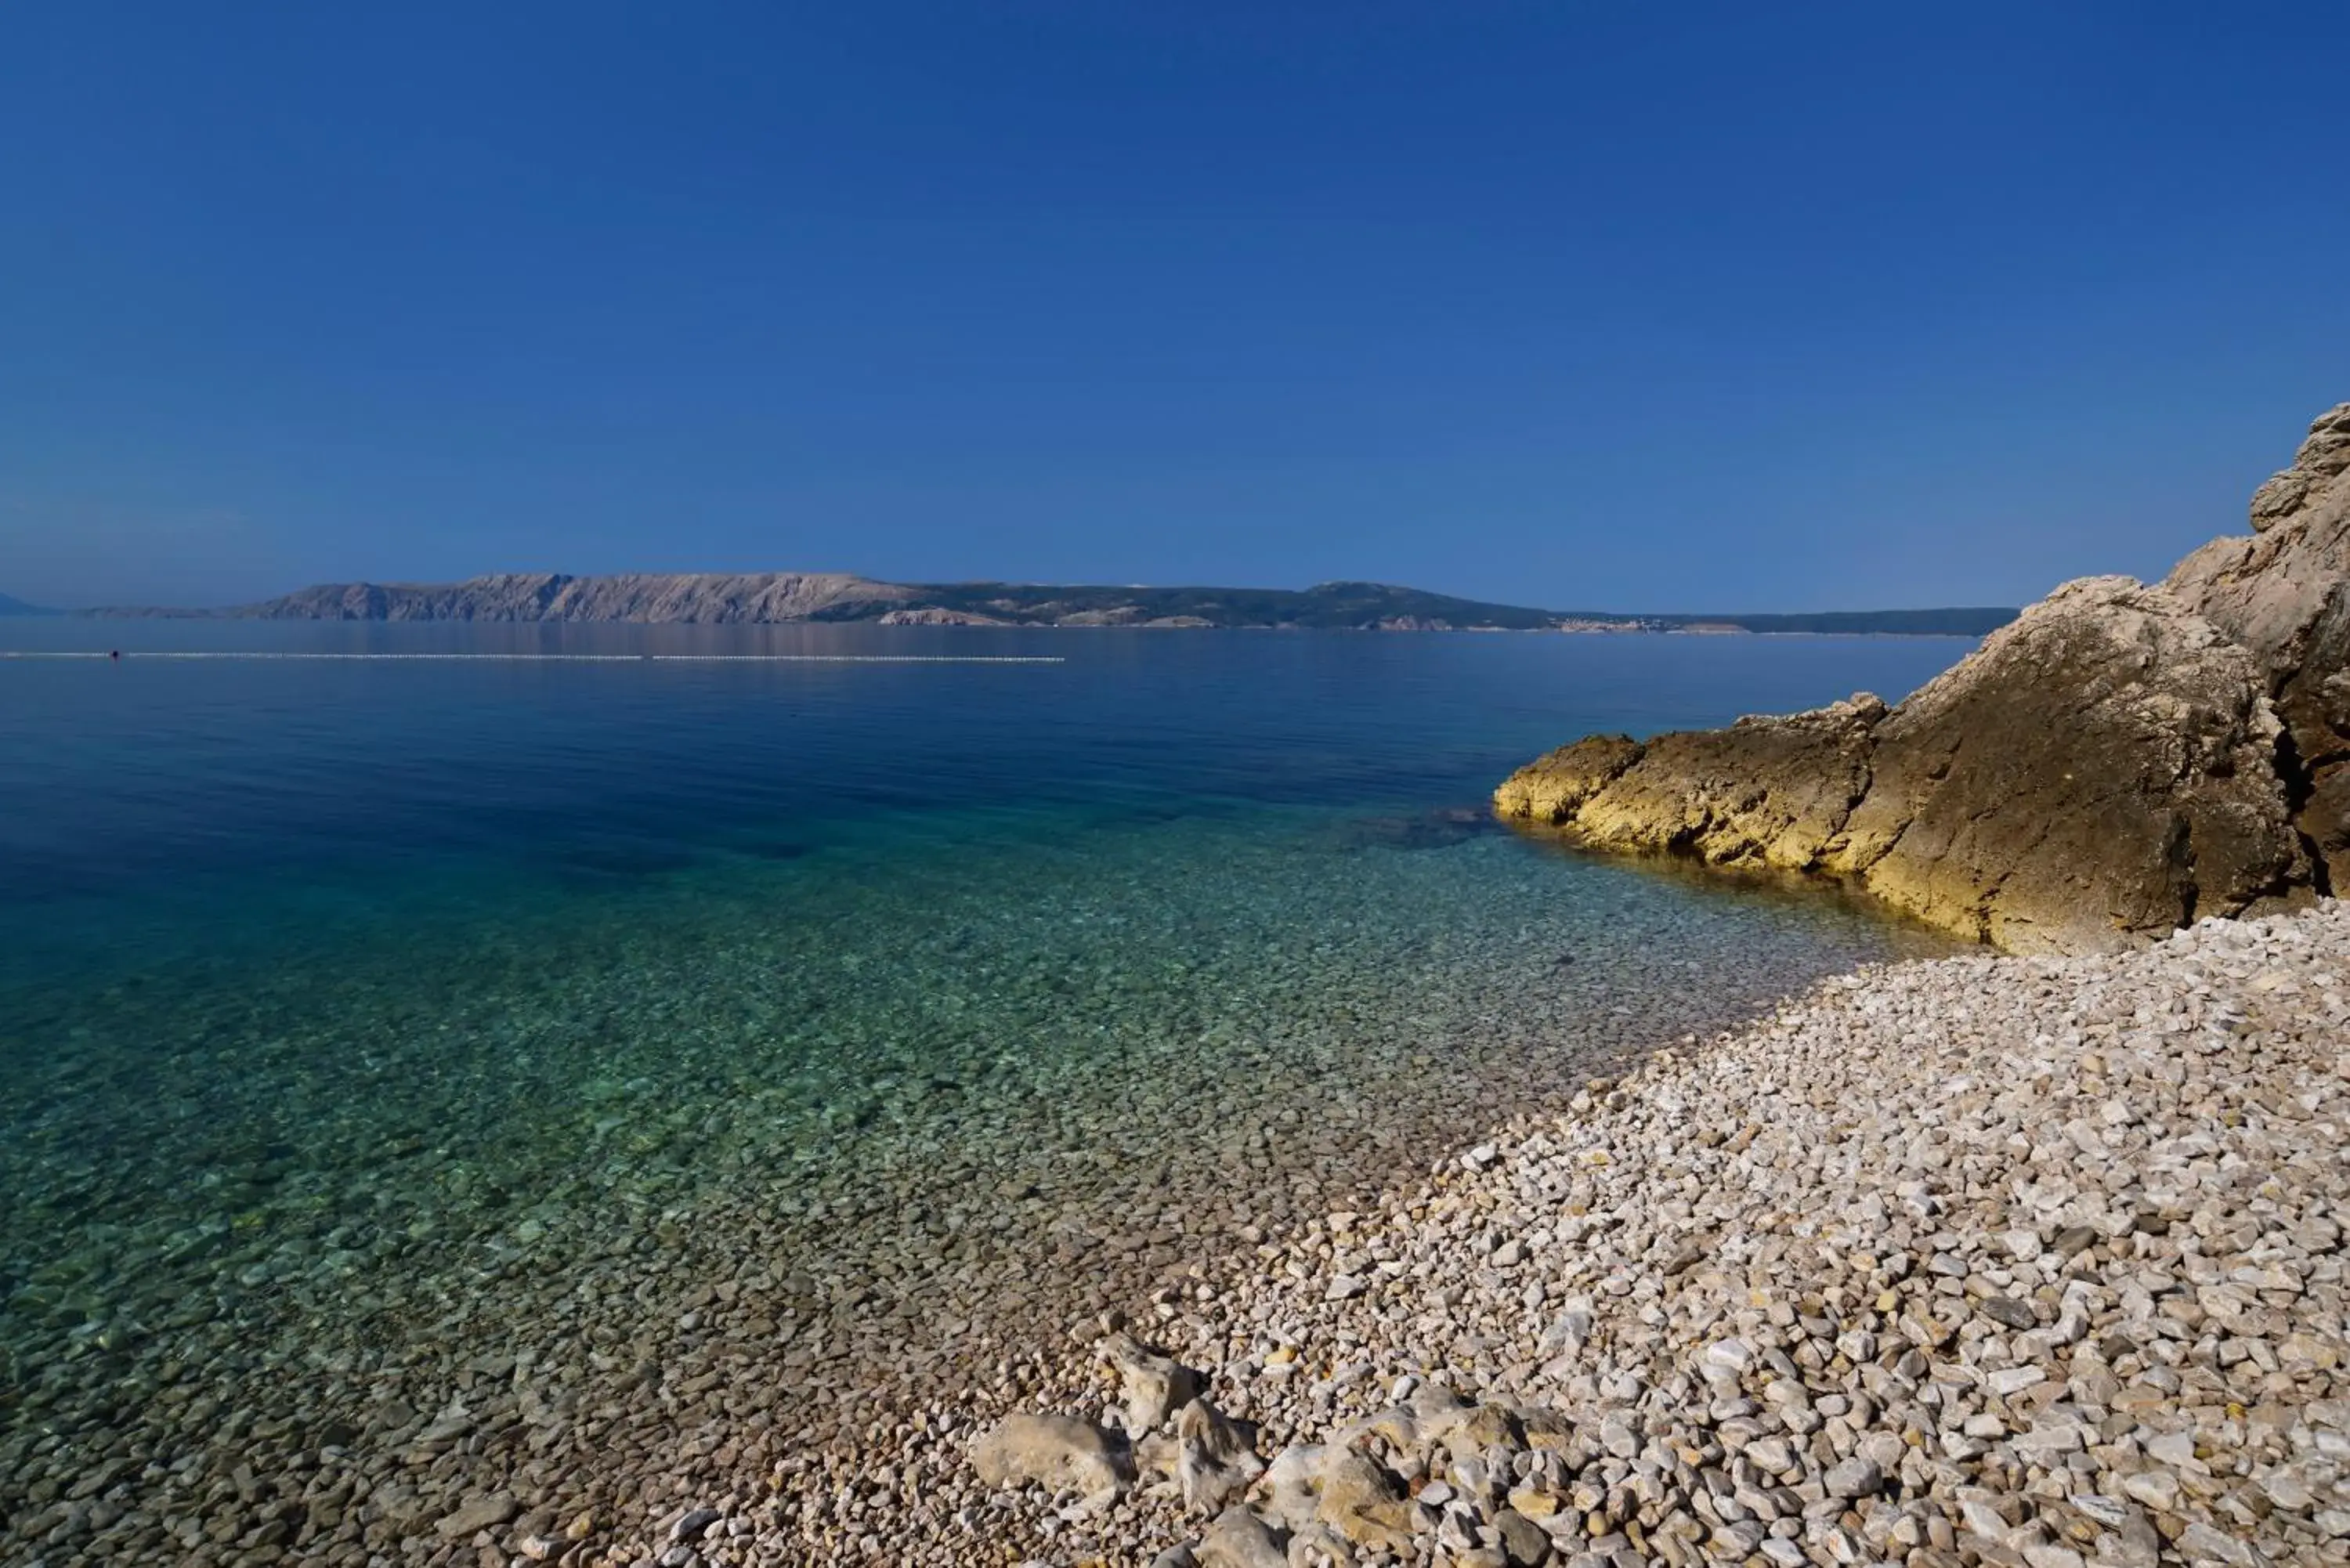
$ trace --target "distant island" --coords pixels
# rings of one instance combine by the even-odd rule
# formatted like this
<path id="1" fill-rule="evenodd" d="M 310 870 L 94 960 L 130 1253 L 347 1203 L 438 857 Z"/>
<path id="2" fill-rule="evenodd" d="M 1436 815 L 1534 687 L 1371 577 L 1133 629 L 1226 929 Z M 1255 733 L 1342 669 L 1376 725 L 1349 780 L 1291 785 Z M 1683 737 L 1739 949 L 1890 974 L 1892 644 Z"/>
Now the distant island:
<path id="1" fill-rule="evenodd" d="M 0 616 L 51 616 L 59 612 L 14 598 L 5 594 L 0 594 Z"/>
<path id="2" fill-rule="evenodd" d="M 916 625 L 1294 629 L 1853 634 L 1982 636 L 2013 619 L 2015 608 L 1985 607 L 1786 614 L 1648 614 L 1548 610 L 1490 603 L 1371 582 L 1332 582 L 1302 590 L 1197 587 L 1070 586 L 1003 583 L 895 584 L 846 574 L 764 573 L 759 574 L 491 575 L 446 585 L 323 584 L 260 603 L 220 609 L 100 608 L 80 614 L 110 617 L 385 621 L 604 622 L 650 624 L 772 624 L 817 621 Z"/>

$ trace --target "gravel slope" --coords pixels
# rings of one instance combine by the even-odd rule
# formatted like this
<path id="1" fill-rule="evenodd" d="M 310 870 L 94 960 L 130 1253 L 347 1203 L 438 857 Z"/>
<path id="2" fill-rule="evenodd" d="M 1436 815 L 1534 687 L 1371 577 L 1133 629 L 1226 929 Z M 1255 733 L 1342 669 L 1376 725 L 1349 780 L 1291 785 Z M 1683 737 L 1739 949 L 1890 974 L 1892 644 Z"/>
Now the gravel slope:
<path id="1" fill-rule="evenodd" d="M 867 1489 L 777 1499 L 740 1542 L 707 1559 L 1113 1562 L 1285 1563 L 1853 1563 L 2074 1564 L 2350 1560 L 2350 1386 L 2345 1381 L 2344 1147 L 2350 1125 L 2350 908 L 2332 901 L 2291 916 L 2199 925 L 2143 950 L 2076 958 L 1968 957 L 1894 966 L 1836 980 L 1744 1033 L 1659 1056 L 1619 1083 L 1596 1083 L 1571 1116 L 1515 1123 L 1370 1213 L 1332 1215 L 1294 1238 L 1204 1261 L 1195 1292 L 1164 1293 L 1135 1328 L 1204 1375 L 1206 1401 L 1250 1423 L 1269 1470 L 1218 1516 L 1259 1462 L 1156 1431 L 1128 1449 L 1110 1367 L 1058 1393 L 1139 1479 L 1113 1498 L 982 1485 L 962 1459 L 978 1412 L 946 1412 Z M 1191 1461 L 1191 1503 L 1175 1479 L 1179 1446 Z"/>

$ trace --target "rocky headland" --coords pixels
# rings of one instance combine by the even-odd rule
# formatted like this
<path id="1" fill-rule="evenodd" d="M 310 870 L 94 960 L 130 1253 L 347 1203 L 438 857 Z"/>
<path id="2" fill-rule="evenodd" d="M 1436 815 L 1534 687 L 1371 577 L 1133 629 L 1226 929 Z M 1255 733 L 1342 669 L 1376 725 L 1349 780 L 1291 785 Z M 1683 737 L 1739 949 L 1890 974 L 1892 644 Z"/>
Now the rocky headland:
<path id="1" fill-rule="evenodd" d="M 1991 635 L 1972 655 L 1898 706 L 1865 694 L 1810 713 L 1746 719 L 1723 731 L 1585 738 L 1525 766 L 1496 791 L 1502 816 L 1596 849 L 1671 854 L 1732 869 L 1795 871 L 1837 878 L 1937 927 L 2014 951 L 2089 951 L 2142 941 L 2208 914 L 2241 914 L 2303 904 L 2350 878 L 2350 403 L 2316 420 L 2292 466 L 2261 486 L 2251 504 L 2251 535 L 2220 538 L 2188 557 L 2158 586 L 2116 576 L 2068 583 Z"/>

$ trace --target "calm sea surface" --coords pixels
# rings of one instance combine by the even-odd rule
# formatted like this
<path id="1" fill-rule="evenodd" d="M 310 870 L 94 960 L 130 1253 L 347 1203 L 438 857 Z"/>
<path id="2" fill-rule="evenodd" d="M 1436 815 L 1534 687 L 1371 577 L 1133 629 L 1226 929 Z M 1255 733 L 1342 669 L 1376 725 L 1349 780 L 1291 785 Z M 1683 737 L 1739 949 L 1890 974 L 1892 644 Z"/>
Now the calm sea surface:
<path id="1" fill-rule="evenodd" d="M 1823 895 L 1742 890 L 1576 857 L 1491 828 L 1479 808 L 1512 766 L 1585 731 L 1706 725 L 1870 691 L 1897 699 L 1966 650 L 1951 640 L 912 629 L 464 627 L 0 620 L 0 649 L 1051 656 L 1062 663 L 0 661 L 0 1420 L 135 1459 L 194 1440 L 156 1400 L 131 1409 L 107 1390 L 176 1381 L 303 1425 L 438 1410 L 490 1355 L 601 1377 L 614 1334 L 646 1365 L 685 1366 L 746 1334 L 779 1358 L 775 1377 L 948 1377 L 1023 1314 L 1063 1319 L 1183 1263 L 1214 1224 L 1278 1223 L 1397 1174 L 1621 1050 L 1721 1024 L 1827 971 L 1939 946 Z M 627 1451 L 628 1382 L 586 1455 Z"/>

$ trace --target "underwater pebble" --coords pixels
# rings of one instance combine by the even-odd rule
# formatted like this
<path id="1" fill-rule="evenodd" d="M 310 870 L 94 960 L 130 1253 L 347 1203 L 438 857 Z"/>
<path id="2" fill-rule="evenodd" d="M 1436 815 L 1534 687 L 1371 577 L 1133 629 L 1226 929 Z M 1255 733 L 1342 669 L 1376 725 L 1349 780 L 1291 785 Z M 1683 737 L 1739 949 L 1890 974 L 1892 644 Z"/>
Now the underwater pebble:
<path id="1" fill-rule="evenodd" d="M 1815 895 L 1728 892 L 1659 869 L 1588 863 L 1456 826 L 1342 842 L 1303 812 L 1295 831 L 1199 819 L 962 855 L 911 883 L 802 857 L 784 883 L 677 873 L 534 929 L 433 934 L 365 953 L 291 949 L 247 970 L 160 969 L 141 985 L 56 998 L 55 1051 L 36 1052 L 0 1115 L 6 1313 L 0 1314 L 0 1560 L 75 1568 L 130 1563 L 398 1562 L 476 1499 L 511 1495 L 516 1512 L 445 1542 L 457 1557 L 639 1563 L 679 1550 L 713 1563 L 920 1560 L 993 1542 L 1060 1559 L 1121 1526 L 972 1496 L 948 1459 L 987 1420 L 1091 1386 L 1079 1338 L 1114 1313 L 1180 1337 L 1250 1323 L 1264 1303 L 1224 1262 L 1314 1234 L 1313 1288 L 1349 1273 L 1374 1304 L 1399 1287 L 1388 1257 L 1325 1257 L 1335 1212 L 1383 1221 L 1381 1192 L 1517 1109 L 1564 1106 L 1585 1079 L 1653 1044 L 1711 1033 L 1859 960 L 1948 949 Z M 1371 1358 L 1321 1347 L 1252 1368 L 1258 1397 L 1361 1398 Z M 706 1507 L 724 1516 L 696 1542 L 667 1542 L 663 1522 Z M 1524 1305 L 1544 1248 L 1524 1237 L 1510 1299 Z"/>

